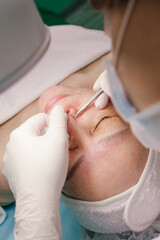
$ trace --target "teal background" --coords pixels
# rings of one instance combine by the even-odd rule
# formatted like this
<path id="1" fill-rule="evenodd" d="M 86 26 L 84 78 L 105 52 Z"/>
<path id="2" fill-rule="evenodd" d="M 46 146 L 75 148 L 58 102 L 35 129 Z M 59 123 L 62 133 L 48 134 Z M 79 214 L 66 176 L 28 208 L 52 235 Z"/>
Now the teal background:
<path id="1" fill-rule="evenodd" d="M 75 2 L 77 1 L 75 0 L 34 0 L 36 4 L 38 7 L 52 11 L 55 13 L 59 14 L 61 12 L 65 9 L 70 5 Z"/>
<path id="2" fill-rule="evenodd" d="M 59 14 L 63 9 L 67 7 L 67 4 L 69 4 L 73 2 L 73 0 L 64 1 L 46 0 L 34 0 L 35 3 L 43 20 L 44 23 L 49 26 L 56 25 L 60 25 L 67 24 L 67 20 L 66 22 Z"/>
<path id="3" fill-rule="evenodd" d="M 87 0 L 59 0 L 61 1 L 53 0 L 34 0 L 34 1 L 36 5 L 45 24 L 49 26 L 63 24 L 70 24 L 82 26 L 86 28 L 102 30 L 104 29 L 104 26 L 103 21 L 104 23 L 103 15 L 102 13 L 94 11 L 90 6 L 90 5 Z"/>

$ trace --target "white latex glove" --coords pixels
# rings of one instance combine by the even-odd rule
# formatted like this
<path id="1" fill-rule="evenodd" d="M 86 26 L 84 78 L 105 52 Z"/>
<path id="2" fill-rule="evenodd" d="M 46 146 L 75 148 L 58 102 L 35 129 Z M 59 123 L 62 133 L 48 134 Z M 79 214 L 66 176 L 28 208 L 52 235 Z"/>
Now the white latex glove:
<path id="1" fill-rule="evenodd" d="M 62 106 L 56 106 L 49 115 L 42 113 L 33 116 L 18 128 L 12 132 L 9 140 L 4 158 L 3 173 L 9 184 L 16 200 L 15 223 L 15 240 L 55 240 L 62 238 L 59 211 L 59 201 L 62 188 L 66 178 L 68 166 L 68 134 L 66 130 L 67 126 L 67 116 Z"/>
<path id="2" fill-rule="evenodd" d="M 103 93 L 96 99 L 95 103 L 95 107 L 99 109 L 101 109 L 105 107 L 106 107 L 107 104 L 109 99 L 110 93 L 108 82 L 108 77 L 107 72 L 105 69 L 100 75 L 94 84 L 93 89 L 95 91 L 97 91 L 101 89 L 103 90 Z"/>

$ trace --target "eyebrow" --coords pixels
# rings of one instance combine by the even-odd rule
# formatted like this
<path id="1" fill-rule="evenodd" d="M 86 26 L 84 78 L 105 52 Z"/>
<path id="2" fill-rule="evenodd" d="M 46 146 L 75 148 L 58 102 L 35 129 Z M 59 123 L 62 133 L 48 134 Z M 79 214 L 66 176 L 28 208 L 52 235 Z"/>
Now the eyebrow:
<path id="1" fill-rule="evenodd" d="M 98 144 L 105 144 L 115 137 L 126 133 L 128 129 L 128 127 L 126 127 L 108 136 L 103 137 L 103 138 L 98 141 Z"/>
<path id="2" fill-rule="evenodd" d="M 82 157 L 81 155 L 73 165 L 67 175 L 66 181 L 70 180 L 74 175 L 76 171 L 82 163 L 84 160 L 84 155 L 82 155 Z"/>

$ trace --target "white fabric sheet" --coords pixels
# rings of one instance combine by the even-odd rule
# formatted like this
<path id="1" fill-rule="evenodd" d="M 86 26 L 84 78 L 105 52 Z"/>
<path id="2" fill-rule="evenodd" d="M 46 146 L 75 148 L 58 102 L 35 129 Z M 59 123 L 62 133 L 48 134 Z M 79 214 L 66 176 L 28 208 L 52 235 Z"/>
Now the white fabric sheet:
<path id="1" fill-rule="evenodd" d="M 82 27 L 70 25 L 66 25 L 62 26 L 54 26 L 48 28 L 50 32 L 51 39 L 50 44 L 46 52 L 34 67 L 22 78 L 9 88 L 0 94 L 0 107 L 1 111 L 0 118 L 0 124 L 6 121 L 12 117 L 26 106 L 32 102 L 40 96 L 43 91 L 52 86 L 60 82 L 72 73 L 80 69 L 90 63 L 104 54 L 111 49 L 111 43 L 109 39 L 103 31 L 86 29 Z"/>

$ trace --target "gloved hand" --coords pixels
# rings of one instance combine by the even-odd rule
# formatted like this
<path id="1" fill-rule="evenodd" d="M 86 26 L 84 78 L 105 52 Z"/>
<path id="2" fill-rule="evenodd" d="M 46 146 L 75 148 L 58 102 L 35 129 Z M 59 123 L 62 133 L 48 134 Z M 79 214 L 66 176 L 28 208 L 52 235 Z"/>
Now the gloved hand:
<path id="1" fill-rule="evenodd" d="M 61 191 L 66 178 L 68 166 L 68 134 L 66 130 L 67 126 L 67 116 L 62 106 L 56 106 L 49 115 L 42 113 L 33 116 L 18 128 L 11 133 L 10 139 L 7 145 L 6 152 L 4 156 L 3 173 L 9 184 L 16 200 L 15 223 L 15 240 L 41 240 L 62 239 L 59 211 L 59 203 Z"/>
<path id="2" fill-rule="evenodd" d="M 107 72 L 105 69 L 100 75 L 94 84 L 93 89 L 95 91 L 99 91 L 97 90 L 102 89 L 103 91 L 103 93 L 96 99 L 95 103 L 95 107 L 99 109 L 101 109 L 105 107 L 106 107 L 107 104 L 109 99 L 110 93 L 108 82 L 108 77 Z"/>

